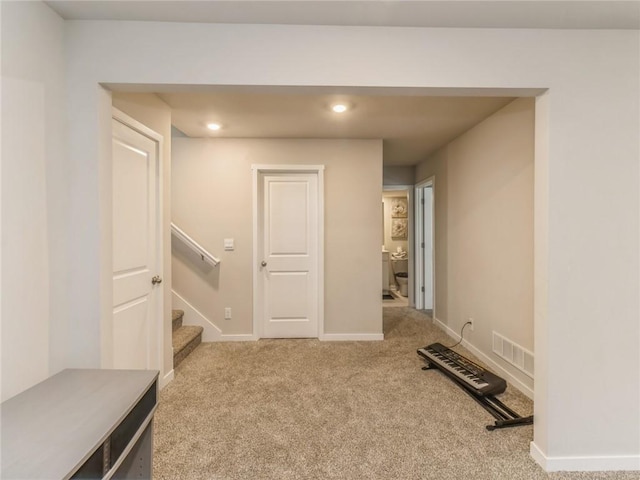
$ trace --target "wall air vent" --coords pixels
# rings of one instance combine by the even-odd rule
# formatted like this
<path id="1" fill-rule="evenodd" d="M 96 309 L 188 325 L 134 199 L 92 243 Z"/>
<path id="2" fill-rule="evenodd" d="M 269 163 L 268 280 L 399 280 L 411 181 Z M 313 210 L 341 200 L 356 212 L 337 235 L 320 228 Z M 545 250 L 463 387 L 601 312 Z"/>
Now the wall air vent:
<path id="1" fill-rule="evenodd" d="M 493 334 L 493 352 L 506 361 L 511 364 L 531 378 L 534 379 L 534 354 L 521 346 L 494 331 Z"/>

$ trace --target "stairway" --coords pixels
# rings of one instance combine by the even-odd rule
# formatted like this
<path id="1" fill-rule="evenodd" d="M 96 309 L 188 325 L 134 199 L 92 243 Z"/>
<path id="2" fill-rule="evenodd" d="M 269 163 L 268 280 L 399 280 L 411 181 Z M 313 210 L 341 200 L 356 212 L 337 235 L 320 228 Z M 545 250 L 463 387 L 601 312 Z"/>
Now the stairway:
<path id="1" fill-rule="evenodd" d="M 182 325 L 183 321 L 184 311 L 180 310 L 172 310 L 172 336 L 173 358 L 174 369 L 201 343 L 202 337 L 203 327 L 199 326 Z"/>

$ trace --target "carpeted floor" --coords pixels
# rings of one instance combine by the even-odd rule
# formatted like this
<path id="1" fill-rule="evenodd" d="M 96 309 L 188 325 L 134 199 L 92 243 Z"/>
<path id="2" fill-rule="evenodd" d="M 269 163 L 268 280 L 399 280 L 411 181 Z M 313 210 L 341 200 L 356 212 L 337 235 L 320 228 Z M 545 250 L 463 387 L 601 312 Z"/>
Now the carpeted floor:
<path id="1" fill-rule="evenodd" d="M 174 381 L 162 391 L 155 421 L 154 477 L 158 479 L 451 479 L 638 479 L 638 473 L 567 473 L 546 475 L 528 455 L 533 426 L 489 432 L 484 428 L 493 418 L 449 380 L 437 371 L 423 371 L 415 349 L 438 340 L 447 345 L 452 342 L 422 314 L 409 308 L 385 308 L 384 313 L 385 340 L 381 342 L 322 342 L 315 340 L 262 340 L 255 342 L 202 344 L 176 369 Z M 512 387 L 499 398 L 524 416 L 532 412 L 532 403 Z"/>

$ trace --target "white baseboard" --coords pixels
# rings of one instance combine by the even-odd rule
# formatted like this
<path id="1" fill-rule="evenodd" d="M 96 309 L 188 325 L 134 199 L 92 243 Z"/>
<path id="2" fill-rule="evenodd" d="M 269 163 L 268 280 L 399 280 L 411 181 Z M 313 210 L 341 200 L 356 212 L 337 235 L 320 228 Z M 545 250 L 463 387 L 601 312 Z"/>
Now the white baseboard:
<path id="1" fill-rule="evenodd" d="M 256 341 L 259 339 L 252 334 L 224 334 L 216 341 L 227 342 L 252 341 Z"/>
<path id="2" fill-rule="evenodd" d="M 520 380 L 513 375 L 476 347 L 471 344 L 466 340 L 463 340 L 461 344 L 470 351 L 483 362 L 489 366 L 493 371 L 501 376 L 511 385 L 517 389 L 529 398 L 533 400 L 534 395 L 534 391 Z M 435 318 L 434 319 L 434 323 L 451 337 L 457 341 L 460 340 L 460 335 L 451 329 L 441 321 Z"/>
<path id="3" fill-rule="evenodd" d="M 166 374 L 160 378 L 160 382 L 159 386 L 160 390 L 164 389 L 174 378 L 174 370 L 172 369 Z"/>
<path id="4" fill-rule="evenodd" d="M 554 457 L 547 457 L 533 441 L 530 445 L 530 453 L 532 457 L 546 472 L 569 471 L 633 471 L 640 470 L 640 455 L 616 456 Z"/>
<path id="5" fill-rule="evenodd" d="M 546 457 L 535 443 L 532 441 L 530 444 L 530 454 L 534 461 L 543 468 L 543 470 L 547 471 L 547 459 Z"/>
<path id="6" fill-rule="evenodd" d="M 360 334 L 321 334 L 319 338 L 322 341 L 379 341 L 384 340 L 384 334 L 368 334 L 362 333 Z"/>
<path id="7" fill-rule="evenodd" d="M 184 311 L 183 323 L 186 325 L 197 325 L 203 327 L 202 342 L 226 342 L 249 341 L 256 341 L 260 338 L 253 334 L 223 334 L 222 331 L 185 299 L 173 289 L 172 292 L 172 308 L 179 309 Z M 384 339 L 384 334 L 321 334 L 319 339 L 326 341 L 379 341 Z"/>
<path id="8" fill-rule="evenodd" d="M 177 292 L 172 289 L 172 308 L 179 309 L 184 311 L 183 324 L 188 325 L 203 326 L 202 342 L 220 342 L 255 341 L 258 339 L 252 334 L 223 334 L 222 331 Z"/>
<path id="9" fill-rule="evenodd" d="M 211 342 L 224 341 L 222 331 L 200 312 L 180 295 L 174 290 L 172 290 L 172 309 L 179 309 L 184 311 L 183 324 L 199 326 L 203 327 L 202 342 Z"/>

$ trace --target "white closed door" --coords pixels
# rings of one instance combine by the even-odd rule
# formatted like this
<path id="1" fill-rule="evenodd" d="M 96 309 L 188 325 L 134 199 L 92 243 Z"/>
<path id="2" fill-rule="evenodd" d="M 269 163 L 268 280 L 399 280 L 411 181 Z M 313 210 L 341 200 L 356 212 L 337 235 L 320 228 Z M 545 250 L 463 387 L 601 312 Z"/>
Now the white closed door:
<path id="1" fill-rule="evenodd" d="M 434 295 L 434 284 L 433 280 L 434 276 L 433 253 L 433 225 L 434 221 L 433 214 L 433 186 L 426 186 L 423 191 L 423 208 L 424 230 L 423 236 L 424 242 L 423 254 L 424 258 L 424 297 L 423 308 L 429 310 L 433 309 Z"/>
<path id="2" fill-rule="evenodd" d="M 316 173 L 293 173 L 271 174 L 261 174 L 262 199 L 261 212 L 261 244 L 257 250 L 262 253 L 259 268 L 260 287 L 262 295 L 261 305 L 263 322 L 262 336 L 268 338 L 307 338 L 318 337 L 318 221 L 319 215 L 318 178 Z"/>
<path id="3" fill-rule="evenodd" d="M 417 309 L 435 310 L 435 301 L 434 244 L 434 230 L 435 220 L 433 180 L 431 178 L 426 185 L 418 185 L 415 190 L 416 195 L 415 222 L 416 227 L 415 234 L 416 255 L 415 260 L 415 301 Z"/>
<path id="4" fill-rule="evenodd" d="M 158 299 L 161 295 L 159 271 L 158 244 L 160 236 L 158 231 L 159 195 L 159 176 L 158 143 L 154 140 L 113 118 L 112 124 L 113 222 L 113 276 L 112 363 L 114 368 L 133 369 L 159 369 L 158 340 L 161 310 L 158 305 Z"/>

